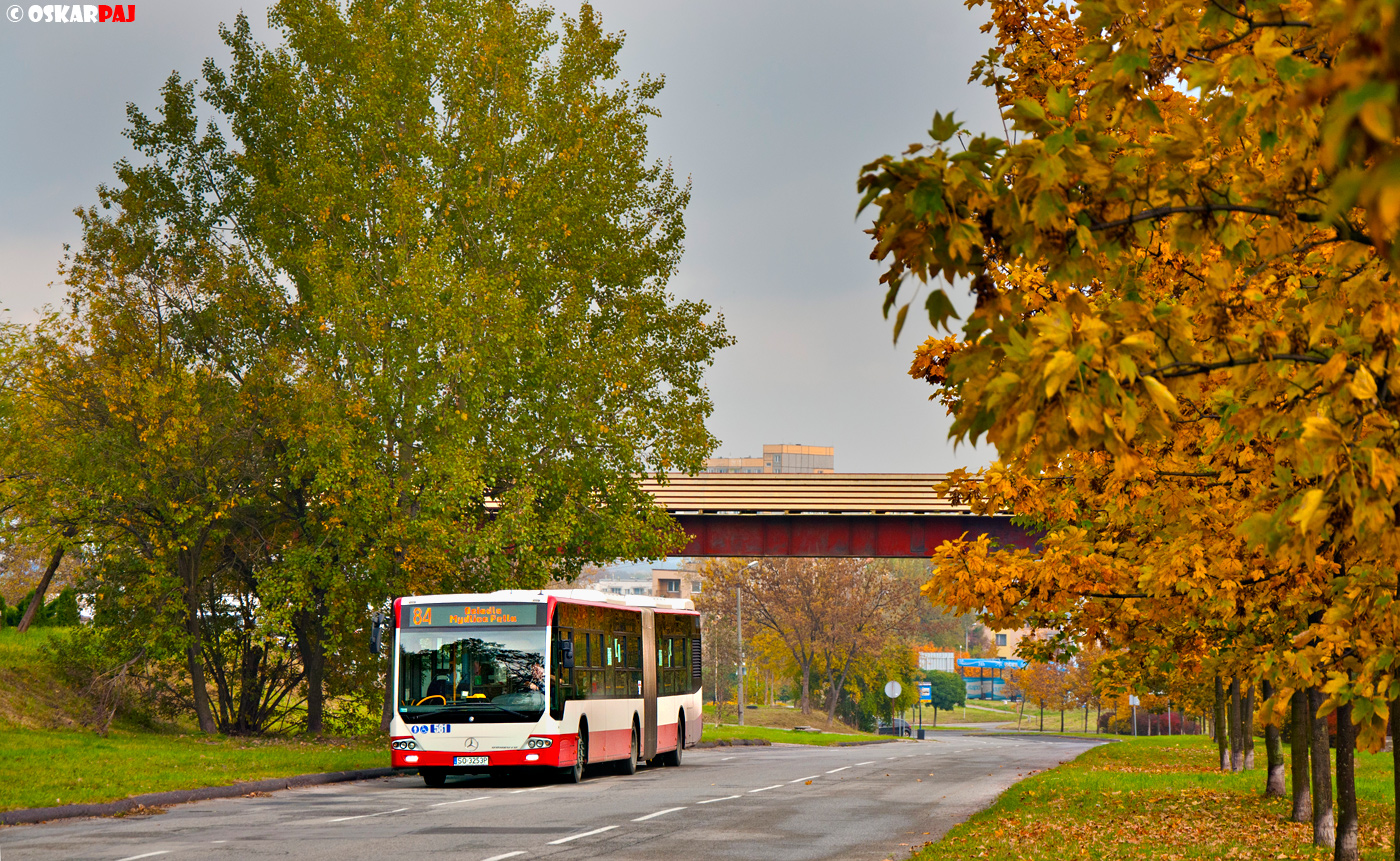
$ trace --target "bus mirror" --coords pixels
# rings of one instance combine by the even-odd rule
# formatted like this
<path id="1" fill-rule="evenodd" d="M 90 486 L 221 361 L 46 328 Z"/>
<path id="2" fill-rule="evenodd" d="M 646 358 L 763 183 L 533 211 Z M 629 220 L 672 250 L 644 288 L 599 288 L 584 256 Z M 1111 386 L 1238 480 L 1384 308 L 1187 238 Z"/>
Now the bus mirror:
<path id="1" fill-rule="evenodd" d="M 560 659 L 561 667 L 565 669 L 571 669 L 575 667 L 574 650 L 574 645 L 572 641 L 566 640 L 560 640 L 558 644 L 560 652 Z"/>
<path id="2" fill-rule="evenodd" d="M 372 618 L 373 622 L 372 626 L 370 644 L 370 650 L 372 654 L 379 654 L 381 648 L 385 615 L 381 612 L 376 612 Z"/>

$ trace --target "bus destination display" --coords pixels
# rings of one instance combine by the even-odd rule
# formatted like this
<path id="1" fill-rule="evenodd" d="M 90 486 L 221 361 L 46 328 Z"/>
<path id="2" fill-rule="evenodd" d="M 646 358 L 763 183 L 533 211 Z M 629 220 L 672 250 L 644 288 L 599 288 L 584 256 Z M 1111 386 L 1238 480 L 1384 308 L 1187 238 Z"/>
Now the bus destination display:
<path id="1" fill-rule="evenodd" d="M 539 624 L 539 617 L 543 605 L 530 603 L 522 604 L 484 603 L 420 605 L 404 607 L 402 618 L 404 628 L 431 627 L 471 627 Z"/>

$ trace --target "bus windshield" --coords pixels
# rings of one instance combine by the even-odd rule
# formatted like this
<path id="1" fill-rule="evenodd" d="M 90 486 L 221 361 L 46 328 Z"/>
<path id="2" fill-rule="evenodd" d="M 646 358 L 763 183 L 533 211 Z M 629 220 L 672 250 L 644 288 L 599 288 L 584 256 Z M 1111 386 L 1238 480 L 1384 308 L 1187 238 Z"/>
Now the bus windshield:
<path id="1" fill-rule="evenodd" d="M 400 640 L 400 669 L 398 711 L 408 722 L 436 720 L 533 721 L 540 719 L 546 704 L 545 646 L 547 633 L 543 627 L 502 628 L 502 627 L 403 630 Z"/>

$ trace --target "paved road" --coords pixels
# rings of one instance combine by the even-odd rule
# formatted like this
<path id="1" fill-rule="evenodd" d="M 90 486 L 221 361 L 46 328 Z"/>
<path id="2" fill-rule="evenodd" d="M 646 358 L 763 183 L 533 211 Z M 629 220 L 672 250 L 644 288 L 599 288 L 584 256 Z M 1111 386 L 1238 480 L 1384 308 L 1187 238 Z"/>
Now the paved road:
<path id="1" fill-rule="evenodd" d="M 469 861 L 607 858 L 621 861 L 683 857 L 788 861 L 903 858 L 909 849 L 935 839 L 985 805 L 1024 774 L 1072 759 L 1093 742 L 1064 739 L 985 737 L 941 732 L 933 740 L 838 748 L 779 745 L 687 751 L 683 767 L 643 769 L 633 776 L 594 774 L 581 785 L 460 778 L 439 789 L 426 789 L 418 778 L 406 776 L 175 806 L 160 815 L 80 820 L 0 829 L 0 861 L 244 859 L 284 858 L 342 860 L 444 857 Z"/>

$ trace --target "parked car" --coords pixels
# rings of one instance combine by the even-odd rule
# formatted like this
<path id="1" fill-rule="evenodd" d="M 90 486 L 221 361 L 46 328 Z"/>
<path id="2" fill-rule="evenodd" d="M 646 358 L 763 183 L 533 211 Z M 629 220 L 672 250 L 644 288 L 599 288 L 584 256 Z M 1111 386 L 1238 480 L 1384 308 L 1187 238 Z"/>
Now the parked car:
<path id="1" fill-rule="evenodd" d="M 908 737 L 912 737 L 912 727 L 908 722 L 900 718 L 895 718 L 891 724 L 886 724 L 881 719 L 877 725 L 877 734 L 886 735 L 892 735 Z"/>

